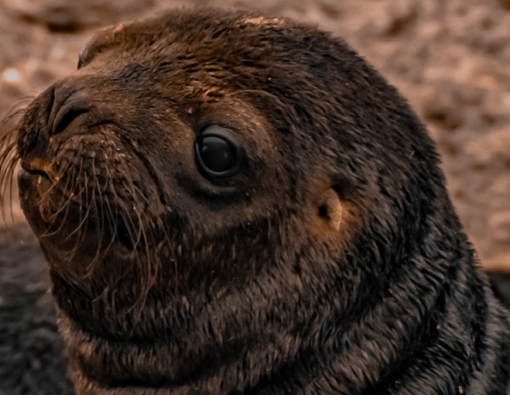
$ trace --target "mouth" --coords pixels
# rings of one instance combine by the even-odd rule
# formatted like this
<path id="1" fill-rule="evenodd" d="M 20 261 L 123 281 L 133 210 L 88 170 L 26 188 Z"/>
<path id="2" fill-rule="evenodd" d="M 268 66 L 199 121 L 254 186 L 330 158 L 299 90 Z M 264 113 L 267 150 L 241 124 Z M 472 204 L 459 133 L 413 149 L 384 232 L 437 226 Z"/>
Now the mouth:
<path id="1" fill-rule="evenodd" d="M 57 179 L 54 174 L 54 171 L 50 163 L 39 158 L 27 157 L 20 161 L 21 168 L 18 174 L 18 185 L 21 200 L 36 202 L 41 195 L 48 191 L 55 189 Z"/>
<path id="2" fill-rule="evenodd" d="M 21 198 L 29 198 L 26 193 L 33 188 L 43 189 L 50 188 L 52 184 L 51 180 L 47 173 L 41 170 L 27 170 L 23 165 L 18 174 L 18 184 Z"/>
<path id="3" fill-rule="evenodd" d="M 41 166 L 35 168 L 31 162 L 29 169 L 23 165 L 18 174 L 18 181 L 20 196 L 25 213 L 30 222 L 41 222 L 41 226 L 46 222 L 41 215 L 41 211 L 37 206 L 41 195 L 46 194 L 47 201 L 53 201 L 52 210 L 53 214 L 60 213 L 49 228 L 45 228 L 44 234 L 54 227 L 65 232 L 76 233 L 76 228 L 81 226 L 85 230 L 89 229 L 90 237 L 99 229 L 106 239 L 105 233 L 110 233 L 129 251 L 134 249 L 133 231 L 129 229 L 123 217 L 111 218 L 105 222 L 107 215 L 100 207 L 88 207 L 69 197 L 65 197 L 45 170 L 41 170 Z M 56 202 L 64 202 L 66 206 L 64 209 Z M 56 237 L 62 236 L 61 232 L 57 232 Z"/>
<path id="4" fill-rule="evenodd" d="M 53 170 L 51 164 L 39 158 L 23 158 L 21 161 L 21 169 L 20 175 L 25 176 L 24 172 L 25 173 L 42 176 L 51 179 L 50 175 L 53 175 Z"/>

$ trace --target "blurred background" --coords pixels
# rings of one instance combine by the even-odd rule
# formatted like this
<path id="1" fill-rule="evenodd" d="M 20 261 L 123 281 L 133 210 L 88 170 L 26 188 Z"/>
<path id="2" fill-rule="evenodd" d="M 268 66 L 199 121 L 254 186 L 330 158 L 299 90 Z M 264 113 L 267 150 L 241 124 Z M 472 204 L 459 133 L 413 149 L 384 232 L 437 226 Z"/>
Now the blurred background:
<path id="1" fill-rule="evenodd" d="M 110 2 L 97 0 L 0 0 L 0 118 L 4 117 L 14 105 L 36 95 L 52 82 L 75 70 L 79 51 L 97 28 L 127 19 L 142 18 L 166 8 L 208 5 L 222 7 L 253 8 L 254 3 L 260 9 L 272 14 L 283 15 L 318 26 L 344 38 L 363 56 L 380 70 L 409 100 L 437 142 L 442 157 L 450 194 L 467 232 L 475 246 L 485 267 L 510 270 L 510 0 L 271 0 L 243 1 L 119 0 Z M 15 219 L 21 222 L 22 216 L 15 206 Z"/>
<path id="2" fill-rule="evenodd" d="M 510 0 L 263 0 L 251 1 L 118 0 L 110 2 L 97 0 L 0 0 L 0 120 L 18 104 L 28 102 L 50 84 L 74 70 L 82 47 L 98 28 L 127 19 L 142 18 L 166 8 L 210 5 L 219 7 L 252 8 L 254 4 L 267 13 L 286 16 L 318 26 L 344 38 L 396 86 L 410 102 L 436 141 L 442 158 L 450 195 L 467 233 L 474 244 L 485 267 L 510 272 Z M 13 203 L 13 220 L 5 222 L 0 219 L 0 395 L 72 394 L 71 385 L 66 377 L 61 345 L 57 332 L 54 307 L 48 292 L 49 284 L 47 269 L 37 243 L 25 222 L 18 206 Z M 510 282 L 503 289 L 510 292 Z"/>

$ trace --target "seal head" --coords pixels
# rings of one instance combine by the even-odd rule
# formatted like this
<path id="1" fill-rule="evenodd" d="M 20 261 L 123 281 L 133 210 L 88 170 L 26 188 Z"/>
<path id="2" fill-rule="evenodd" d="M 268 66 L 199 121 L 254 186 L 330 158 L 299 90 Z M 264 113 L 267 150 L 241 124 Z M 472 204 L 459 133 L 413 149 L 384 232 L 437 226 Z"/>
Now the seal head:
<path id="1" fill-rule="evenodd" d="M 78 70 L 40 95 L 28 108 L 19 127 L 17 148 L 23 169 L 19 175 L 22 206 L 50 264 L 54 294 L 61 313 L 60 326 L 70 354 L 71 372 L 78 394 L 308 394 L 417 393 L 454 393 L 459 387 L 480 395 L 507 387 L 509 349 L 504 336 L 509 332 L 505 313 L 488 289 L 447 195 L 434 144 L 409 106 L 381 76 L 343 42 L 318 29 L 279 18 L 270 18 L 246 12 L 191 10 L 170 12 L 151 20 L 116 26 L 99 32 L 81 53 Z"/>

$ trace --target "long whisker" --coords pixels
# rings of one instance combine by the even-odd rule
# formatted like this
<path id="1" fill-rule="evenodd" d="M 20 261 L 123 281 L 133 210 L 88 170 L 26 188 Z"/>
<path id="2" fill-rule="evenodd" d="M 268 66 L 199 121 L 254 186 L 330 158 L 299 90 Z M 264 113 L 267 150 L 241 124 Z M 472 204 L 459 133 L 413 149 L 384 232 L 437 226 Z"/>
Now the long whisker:
<path id="1" fill-rule="evenodd" d="M 74 190 L 76 185 L 79 181 L 81 174 L 81 170 L 83 165 L 83 161 L 81 157 L 81 145 L 80 149 L 76 155 L 76 156 L 80 158 L 80 165 L 78 175 L 76 175 L 76 166 L 72 166 L 72 164 L 67 160 L 67 166 L 61 166 L 57 174 L 56 179 L 52 186 L 45 192 L 44 197 L 48 196 L 58 184 L 57 180 L 63 179 L 67 179 L 66 183 L 63 189 L 61 190 L 62 194 L 61 200 L 59 204 L 60 209 L 47 219 L 52 222 L 48 228 L 52 228 L 56 219 L 61 213 L 65 208 L 66 210 L 65 216 L 66 218 L 69 210 L 69 205 L 73 198 L 74 194 Z M 71 166 L 73 170 L 73 174 L 69 177 L 68 170 Z M 71 187 L 68 186 L 71 181 Z"/>
<path id="2" fill-rule="evenodd" d="M 74 196 L 74 200 L 79 202 L 79 215 L 78 224 L 74 230 L 72 231 L 70 236 L 79 232 L 83 230 L 78 236 L 72 251 L 76 251 L 86 236 L 86 228 L 88 227 L 87 220 L 89 216 L 92 206 L 89 202 L 88 179 L 84 170 L 84 166 L 83 159 L 80 154 L 79 170 L 76 180 L 76 184 L 79 184 L 82 179 L 81 188 L 75 192 L 76 186 L 74 184 L 70 195 Z M 83 207 L 87 207 L 85 211 L 82 218 Z M 85 197 L 83 200 L 83 195 Z"/>
<path id="3" fill-rule="evenodd" d="M 10 211 L 10 220 L 14 223 L 14 215 L 13 208 L 15 185 L 15 179 L 14 174 L 20 158 L 17 152 L 17 138 L 20 119 L 25 112 L 28 105 L 33 99 L 33 97 L 27 97 L 22 100 L 13 106 L 6 116 L 0 122 L 0 203 L 3 222 L 8 223 L 8 216 L 7 211 Z"/>
<path id="4" fill-rule="evenodd" d="M 65 225 L 69 213 L 71 202 L 71 198 L 64 193 L 63 192 L 58 205 L 59 209 L 45 219 L 48 223 L 45 233 L 40 237 L 49 237 L 60 233 Z M 51 231 L 58 219 L 58 218 L 63 212 L 63 217 L 60 221 L 60 225 L 55 230 Z M 55 205 L 53 204 L 50 205 L 51 201 L 50 197 L 47 195 L 47 200 L 46 204 L 52 207 Z M 55 187 L 56 182 L 50 187 L 51 188 Z M 40 204 L 42 205 L 46 202 L 42 202 Z M 67 189 L 67 182 L 65 187 Z"/>
<path id="5" fill-rule="evenodd" d="M 118 206 L 119 205 L 115 204 L 115 214 L 113 211 L 109 199 L 104 199 L 106 204 L 107 209 L 111 219 L 112 236 L 110 242 L 106 248 L 105 253 L 109 251 L 115 240 L 117 236 L 117 220 L 119 212 L 118 211 Z M 115 188 L 109 166 L 105 167 L 106 174 L 105 191 L 108 191 L 112 193 L 114 198 L 113 201 L 117 202 L 120 200 L 115 190 Z"/>
<path id="6" fill-rule="evenodd" d="M 93 157 L 92 162 L 92 175 L 93 187 L 92 194 L 95 218 L 95 224 L 99 234 L 98 239 L 98 243 L 95 255 L 90 264 L 89 268 L 91 274 L 95 267 L 100 260 L 101 252 L 101 242 L 103 237 L 104 227 L 104 219 L 102 215 L 100 216 L 100 208 L 98 204 L 98 197 L 100 196 L 101 190 L 99 182 L 96 171 L 95 161 L 95 157 Z"/>
<path id="7" fill-rule="evenodd" d="M 65 211 L 64 217 L 66 217 L 69 210 L 69 198 L 62 192 L 60 199 L 59 205 L 56 205 L 60 208 L 53 213 L 48 216 L 45 220 L 48 224 L 46 228 L 47 228 L 43 236 L 46 237 L 51 236 L 58 233 L 62 228 L 65 221 L 61 221 L 61 223 L 57 230 L 53 231 L 49 231 L 52 229 L 60 214 Z M 57 178 L 53 180 L 52 184 L 48 190 L 40 197 L 39 202 L 35 205 L 41 205 L 41 206 L 45 204 L 49 205 L 51 201 L 51 195 L 53 191 L 58 190 L 57 184 L 58 184 L 57 180 L 63 177 L 64 174 L 67 173 L 67 169 L 60 169 Z M 69 183 L 69 178 L 64 189 L 67 188 L 67 184 Z M 51 205 L 53 208 L 54 204 Z"/>
<path id="8" fill-rule="evenodd" d="M 14 133 L 9 133 L 8 135 L 4 136 L 0 142 L 0 150 L 2 151 L 0 155 L 0 201 L 3 221 L 7 223 L 7 219 L 6 206 L 10 212 L 11 219 L 14 223 L 12 204 L 14 199 L 13 192 L 15 188 L 14 183 L 14 173 L 19 160 L 16 150 L 16 143 L 12 141 Z"/>
<path id="9" fill-rule="evenodd" d="M 70 233 L 78 234 L 77 240 L 74 244 L 73 248 L 69 250 L 69 256 L 68 258 L 71 262 L 75 257 L 75 255 L 78 250 L 79 245 L 81 245 L 87 233 L 88 221 L 89 216 L 92 209 L 92 205 L 89 199 L 89 186 L 88 184 L 89 178 L 83 170 L 83 159 L 80 155 L 80 160 L 77 181 L 83 180 L 80 190 L 76 193 L 74 193 L 74 187 L 72 192 L 75 200 L 80 202 L 78 224 L 74 230 Z M 83 212 L 83 207 L 86 207 L 84 215 Z M 81 230 L 81 234 L 77 233 Z"/>

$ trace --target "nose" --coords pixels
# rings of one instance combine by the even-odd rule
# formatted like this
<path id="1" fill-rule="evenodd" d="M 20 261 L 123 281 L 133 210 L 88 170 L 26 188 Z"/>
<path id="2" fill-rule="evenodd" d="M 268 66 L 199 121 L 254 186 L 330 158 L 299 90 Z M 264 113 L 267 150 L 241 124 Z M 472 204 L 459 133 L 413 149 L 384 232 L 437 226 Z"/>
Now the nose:
<path id="1" fill-rule="evenodd" d="M 82 126 L 84 120 L 84 116 L 90 111 L 91 103 L 89 92 L 85 89 L 81 89 L 73 86 L 61 84 L 55 86 L 44 93 L 35 101 L 35 107 L 32 112 L 32 119 L 27 119 L 27 130 L 19 153 L 29 168 L 31 162 L 38 162 L 44 155 L 49 143 L 50 137 L 67 131 L 72 132 Z"/>
<path id="2" fill-rule="evenodd" d="M 72 123 L 78 118 L 89 111 L 90 107 L 90 99 L 88 91 L 84 90 L 78 90 L 70 88 L 65 88 L 61 89 L 57 88 L 55 91 L 55 97 L 54 104 L 50 118 L 51 127 L 50 134 L 53 135 L 61 133 Z"/>

